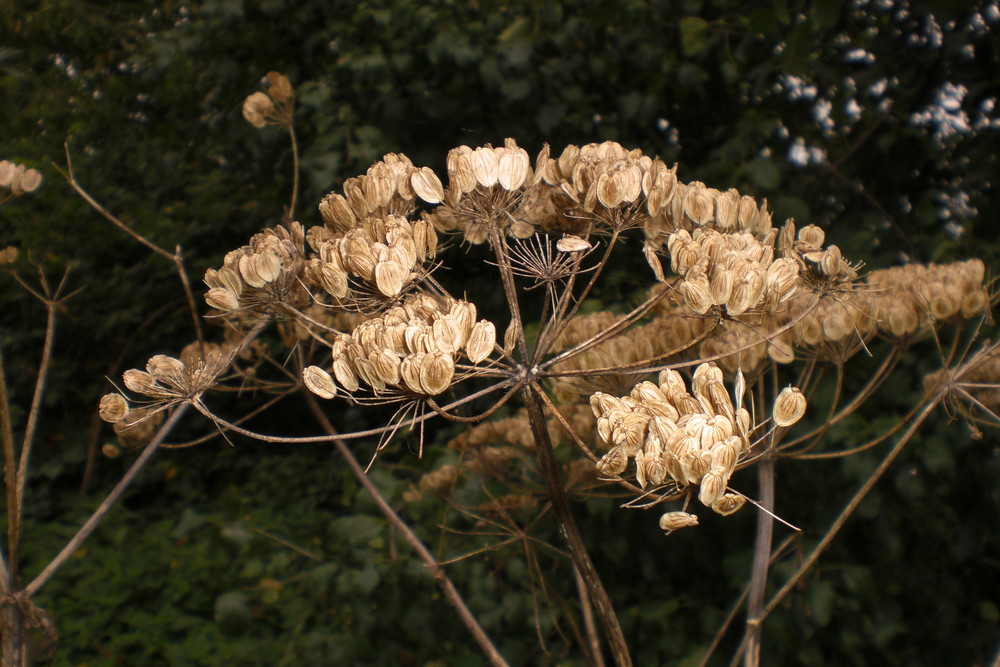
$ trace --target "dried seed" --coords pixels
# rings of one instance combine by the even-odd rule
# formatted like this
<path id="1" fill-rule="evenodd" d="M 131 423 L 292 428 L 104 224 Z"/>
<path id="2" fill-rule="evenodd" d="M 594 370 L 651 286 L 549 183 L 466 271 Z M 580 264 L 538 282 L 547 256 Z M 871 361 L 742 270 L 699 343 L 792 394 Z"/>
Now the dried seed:
<path id="1" fill-rule="evenodd" d="M 615 477 L 620 475 L 626 470 L 628 463 L 628 457 L 620 447 L 614 447 L 605 454 L 596 465 L 599 472 L 603 477 Z"/>
<path id="2" fill-rule="evenodd" d="M 324 399 L 333 399 L 336 395 L 336 387 L 332 377 L 324 370 L 317 366 L 313 365 L 303 369 L 303 382 L 310 391 Z"/>
<path id="3" fill-rule="evenodd" d="M 672 511 L 662 515 L 659 520 L 659 527 L 668 533 L 686 527 L 698 526 L 698 518 L 696 515 L 680 511 Z"/>
<path id="4" fill-rule="evenodd" d="M 715 501 L 712 505 L 711 509 L 722 516 L 728 516 L 739 510 L 746 502 L 746 498 L 742 495 L 731 493 L 727 493 Z"/>
<path id="5" fill-rule="evenodd" d="M 472 363 L 477 364 L 487 359 L 494 349 L 496 342 L 496 332 L 495 327 L 492 323 L 484 319 L 474 325 L 465 348 L 466 355 Z"/>
<path id="6" fill-rule="evenodd" d="M 806 398 L 799 389 L 788 385 L 779 395 L 775 401 L 773 411 L 773 419 L 776 426 L 783 427 L 791 426 L 798 421 L 804 415 L 807 404 Z"/>
<path id="7" fill-rule="evenodd" d="M 116 423 L 122 421 L 128 416 L 129 408 L 128 403 L 124 397 L 116 393 L 110 393 L 103 396 L 99 405 L 99 415 L 102 420 L 109 423 Z"/>

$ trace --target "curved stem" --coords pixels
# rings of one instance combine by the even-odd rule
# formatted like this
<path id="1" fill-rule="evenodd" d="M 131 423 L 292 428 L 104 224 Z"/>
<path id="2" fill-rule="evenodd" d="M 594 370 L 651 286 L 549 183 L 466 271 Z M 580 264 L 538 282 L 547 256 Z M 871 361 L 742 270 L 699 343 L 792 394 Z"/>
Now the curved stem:
<path id="1" fill-rule="evenodd" d="M 290 122 L 287 127 L 289 132 L 293 161 L 293 182 L 288 214 L 288 220 L 295 220 L 295 211 L 299 186 L 299 159 L 297 142 L 293 124 Z"/>
<path id="2" fill-rule="evenodd" d="M 753 619 L 758 617 L 763 605 L 773 533 L 773 520 L 771 514 L 774 510 L 775 495 L 774 490 L 774 458 L 767 455 L 758 467 L 758 478 L 760 490 L 759 505 L 764 511 L 758 512 L 754 555 L 750 585 L 748 593 L 749 599 L 746 618 Z M 746 631 L 748 646 L 743 662 L 746 667 L 757 667 L 760 663 L 760 626 L 748 624 Z"/>

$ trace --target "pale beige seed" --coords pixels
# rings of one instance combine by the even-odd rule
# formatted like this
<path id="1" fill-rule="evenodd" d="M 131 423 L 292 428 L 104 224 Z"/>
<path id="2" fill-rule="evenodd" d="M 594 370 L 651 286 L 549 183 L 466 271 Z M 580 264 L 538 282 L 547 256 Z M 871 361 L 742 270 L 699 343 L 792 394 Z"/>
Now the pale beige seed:
<path id="1" fill-rule="evenodd" d="M 380 379 L 388 386 L 395 386 L 399 384 L 401 380 L 400 373 L 400 357 L 393 352 L 387 349 L 381 349 L 373 352 L 369 355 L 369 359 Z"/>
<path id="2" fill-rule="evenodd" d="M 699 496 L 699 501 L 707 507 L 711 507 L 715 502 L 721 498 L 725 491 L 728 481 L 728 479 L 721 469 L 713 468 L 705 474 L 700 483 Z"/>
<path id="3" fill-rule="evenodd" d="M 494 349 L 496 342 L 496 332 L 495 327 L 492 322 L 484 319 L 474 325 L 465 347 L 466 355 L 473 364 L 477 364 L 487 359 Z"/>
<path id="4" fill-rule="evenodd" d="M 968 293 L 963 297 L 961 307 L 961 314 L 963 318 L 969 319 L 981 313 L 986 307 L 989 301 L 987 293 L 984 289 L 978 289 Z"/>
<path id="5" fill-rule="evenodd" d="M 115 423 L 123 421 L 127 416 L 129 411 L 129 407 L 125 398 L 119 394 L 115 393 L 110 393 L 102 396 L 99 406 L 99 415 L 102 420 L 109 423 Z"/>
<path id="6" fill-rule="evenodd" d="M 434 321 L 432 328 L 432 332 L 434 339 L 436 349 L 441 352 L 450 355 L 460 350 L 463 343 L 462 331 L 459 323 L 456 318 L 446 315 Z"/>
<path id="7" fill-rule="evenodd" d="M 373 364 L 366 357 L 355 358 L 352 362 L 359 378 L 372 388 L 374 394 L 381 394 L 385 389 L 385 383 Z"/>
<path id="8" fill-rule="evenodd" d="M 605 454 L 596 465 L 599 473 L 605 477 L 615 477 L 621 475 L 626 469 L 628 464 L 629 458 L 620 447 L 614 447 Z"/>
<path id="9" fill-rule="evenodd" d="M 621 184 L 615 176 L 608 172 L 604 172 L 599 177 L 596 184 L 597 192 L 596 190 L 597 199 L 603 206 L 609 209 L 617 207 L 623 200 L 624 191 Z"/>
<path id="10" fill-rule="evenodd" d="M 707 189 L 703 187 L 690 187 L 687 192 L 683 202 L 684 208 L 684 212 L 696 225 L 705 225 L 713 219 L 714 199 Z"/>
<path id="11" fill-rule="evenodd" d="M 696 526 L 698 525 L 698 518 L 696 515 L 680 511 L 672 511 L 662 515 L 659 520 L 659 527 L 663 530 L 669 533 L 682 528 Z"/>
<path id="12" fill-rule="evenodd" d="M 356 373 L 347 359 L 342 356 L 334 357 L 333 364 L 333 370 L 334 376 L 339 384 L 347 391 L 353 393 L 359 389 L 359 381 Z"/>
<path id="13" fill-rule="evenodd" d="M 518 339 L 518 335 L 514 320 L 511 320 L 504 333 L 503 348 L 504 353 L 508 355 L 512 354 L 516 346 Z"/>
<path id="14" fill-rule="evenodd" d="M 727 477 L 732 474 L 736 467 L 742 450 L 742 442 L 739 436 L 733 435 L 723 441 L 716 444 L 711 450 L 712 458 L 711 469 L 720 469 Z"/>
<path id="15" fill-rule="evenodd" d="M 454 375 L 454 361 L 451 355 L 440 353 L 432 353 L 427 355 L 421 363 L 420 372 L 420 381 L 427 394 L 432 395 L 440 394 L 448 388 Z"/>
<path id="16" fill-rule="evenodd" d="M 336 298 L 346 298 L 348 291 L 348 285 L 347 274 L 331 262 L 323 262 L 320 267 L 319 276 L 319 281 L 324 290 L 332 296 Z"/>
<path id="17" fill-rule="evenodd" d="M 158 380 L 166 382 L 171 385 L 178 388 L 182 387 L 186 381 L 186 369 L 183 363 L 178 359 L 164 355 L 155 355 L 148 360 L 146 365 L 146 369 L 148 373 Z"/>
<path id="18" fill-rule="evenodd" d="M 497 183 L 498 177 L 498 162 L 497 157 L 493 149 L 488 147 L 479 147 L 471 154 L 471 161 L 473 172 L 478 183 L 484 187 L 491 187 Z"/>
<path id="19" fill-rule="evenodd" d="M 685 280 L 680 287 L 680 291 L 688 306 L 697 314 L 702 315 L 708 312 L 712 308 L 711 287 L 706 276 L 700 276 L 693 280 Z"/>
<path id="20" fill-rule="evenodd" d="M 128 369 L 123 374 L 123 381 L 126 387 L 131 391 L 153 397 L 157 397 L 164 396 L 164 389 L 150 373 L 134 369 Z"/>
<path id="21" fill-rule="evenodd" d="M 444 190 L 441 181 L 430 167 L 422 167 L 421 169 L 413 173 L 410 178 L 410 183 L 416 196 L 428 203 L 435 204 L 441 203 L 444 198 Z"/>
<path id="22" fill-rule="evenodd" d="M 399 295 L 406 283 L 409 273 L 408 269 L 394 261 L 390 260 L 377 262 L 374 268 L 374 275 L 376 287 L 382 295 L 389 297 L 394 297 Z"/>
<path id="23" fill-rule="evenodd" d="M 0 187 L 4 187 L 9 188 L 13 182 L 17 169 L 17 165 L 9 160 L 0 161 Z"/>
<path id="24" fill-rule="evenodd" d="M 255 263 L 252 255 L 248 254 L 244 254 L 239 257 L 238 264 L 238 268 L 241 279 L 248 285 L 255 288 L 262 288 L 266 283 L 257 273 Z"/>
<path id="25" fill-rule="evenodd" d="M 473 191 L 477 184 L 476 176 L 471 157 L 472 153 L 471 149 L 465 145 L 449 152 L 448 163 L 449 185 L 460 195 Z"/>
<path id="26" fill-rule="evenodd" d="M 242 293 L 244 284 L 237 270 L 223 265 L 215 274 L 219 284 L 215 286 L 226 288 L 230 291 L 237 297 Z"/>
<path id="27" fill-rule="evenodd" d="M 509 145 L 504 149 L 498 163 L 498 181 L 503 188 L 509 191 L 517 190 L 525 181 L 530 173 L 530 162 L 527 152 L 513 144 L 513 148 Z"/>
<path id="28" fill-rule="evenodd" d="M 788 385 L 779 395 L 775 401 L 773 411 L 773 419 L 776 426 L 783 427 L 790 426 L 799 421 L 804 414 L 806 409 L 807 402 L 806 398 L 799 389 Z"/>
<path id="29" fill-rule="evenodd" d="M 562 252 L 574 253 L 589 250 L 592 246 L 588 241 L 578 236 L 568 234 L 564 234 L 557 242 L 557 249 Z"/>
<path id="30" fill-rule="evenodd" d="M 281 270 L 281 264 L 278 256 L 275 252 L 269 251 L 254 255 L 253 263 L 256 274 L 266 283 L 272 282 L 279 277 Z"/>
<path id="31" fill-rule="evenodd" d="M 636 469 L 635 475 L 637 483 L 642 490 L 647 486 L 645 463 L 645 456 L 644 451 L 640 450 L 633 452 L 629 452 L 627 449 L 623 451 L 628 455 L 633 456 Z"/>
<path id="32" fill-rule="evenodd" d="M 668 474 L 668 467 L 661 455 L 657 455 L 647 454 L 644 459 L 643 464 L 645 477 L 648 483 L 655 486 L 661 485 L 666 481 Z"/>
<path id="33" fill-rule="evenodd" d="M 272 71 L 266 74 L 269 86 L 268 90 L 272 98 L 279 102 L 285 102 L 292 98 L 294 94 L 289 80 L 285 75 Z"/>
<path id="34" fill-rule="evenodd" d="M 722 516 L 728 516 L 739 510 L 746 502 L 746 498 L 742 495 L 731 493 L 727 493 L 715 501 L 712 505 L 711 509 Z"/>
<path id="35" fill-rule="evenodd" d="M 20 177 L 18 185 L 19 189 L 26 193 L 32 192 L 38 188 L 42 180 L 42 176 L 40 172 L 33 168 L 31 169 L 27 169 Z"/>
<path id="36" fill-rule="evenodd" d="M 769 357 L 777 363 L 788 364 L 794 362 L 795 358 L 794 350 L 790 344 L 781 339 L 775 338 L 768 343 L 767 350 Z M 831 339 L 832 340 L 840 340 L 838 339 Z"/>
<path id="37" fill-rule="evenodd" d="M 823 247 L 825 240 L 825 233 L 823 229 L 815 225 L 810 224 L 803 227 L 798 233 L 798 239 L 803 242 L 816 247 Z"/>
<path id="38" fill-rule="evenodd" d="M 117 446 L 111 443 L 104 443 L 101 450 L 103 455 L 108 458 L 111 459 L 117 458 L 121 453 L 121 449 Z"/>
<path id="39" fill-rule="evenodd" d="M 325 224 L 335 231 L 344 232 L 352 228 L 357 224 L 357 220 L 347 201 L 342 195 L 331 192 L 320 202 L 319 207 L 320 212 Z"/>
<path id="40" fill-rule="evenodd" d="M 692 449 L 679 458 L 686 479 L 691 483 L 700 483 L 705 474 L 711 469 L 711 452 Z"/>
<path id="41" fill-rule="evenodd" d="M 405 385 L 412 393 L 423 394 L 427 393 L 424 389 L 421 380 L 421 367 L 426 354 L 424 353 L 415 353 L 407 356 L 401 361 L 400 370 L 400 375 L 402 380 Z"/>
<path id="42" fill-rule="evenodd" d="M 208 306 L 226 312 L 230 312 L 239 309 L 239 298 L 228 289 L 220 287 L 209 289 L 205 296 L 205 300 Z"/>
<path id="43" fill-rule="evenodd" d="M 317 366 L 313 365 L 303 369 L 303 381 L 305 385 L 311 392 L 324 399 L 332 399 L 336 397 L 337 390 L 332 377 L 324 370 Z"/>

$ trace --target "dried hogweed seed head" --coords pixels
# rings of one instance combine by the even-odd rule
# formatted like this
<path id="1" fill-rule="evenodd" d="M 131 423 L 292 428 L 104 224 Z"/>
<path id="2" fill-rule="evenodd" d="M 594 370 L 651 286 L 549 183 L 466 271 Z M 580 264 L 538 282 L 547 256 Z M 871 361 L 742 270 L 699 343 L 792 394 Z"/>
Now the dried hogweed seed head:
<path id="1" fill-rule="evenodd" d="M 326 371 L 314 365 L 306 367 L 303 371 L 303 380 L 307 388 L 313 393 L 325 399 L 331 399 L 335 398 L 337 390 L 332 377 Z"/>
<path id="2" fill-rule="evenodd" d="M 798 388 L 787 386 L 779 395 L 775 401 L 773 411 L 773 417 L 775 425 L 781 427 L 785 427 L 790 426 L 797 422 L 805 413 L 807 401 L 806 398 Z"/>
<path id="3" fill-rule="evenodd" d="M 270 96 L 279 103 L 290 100 L 294 94 L 289 80 L 285 75 L 272 71 L 266 75 L 268 81 Z"/>
<path id="4" fill-rule="evenodd" d="M 664 514 L 660 517 L 659 522 L 660 528 L 668 533 L 685 527 L 698 526 L 698 518 L 696 515 L 680 511 L 672 511 Z"/>
<path id="5" fill-rule="evenodd" d="M 485 360 L 492 352 L 496 343 L 496 332 L 495 327 L 492 322 L 484 319 L 474 325 L 465 348 L 466 354 L 471 362 L 475 364 L 479 363 Z"/>
<path id="6" fill-rule="evenodd" d="M 257 128 L 261 128 L 265 126 L 267 116 L 273 112 L 274 106 L 271 98 L 262 92 L 256 92 L 247 97 L 243 105 L 243 116 L 250 124 Z"/>
<path id="7" fill-rule="evenodd" d="M 119 394 L 115 393 L 109 393 L 102 397 L 99 407 L 99 415 L 102 420 L 109 423 L 116 423 L 124 420 L 127 416 L 129 411 L 129 407 L 125 398 Z"/>

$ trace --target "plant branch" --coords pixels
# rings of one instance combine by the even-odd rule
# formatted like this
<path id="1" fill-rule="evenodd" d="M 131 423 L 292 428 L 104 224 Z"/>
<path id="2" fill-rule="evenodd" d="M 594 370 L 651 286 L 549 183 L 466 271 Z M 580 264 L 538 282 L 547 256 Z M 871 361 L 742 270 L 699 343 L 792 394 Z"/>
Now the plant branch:
<path id="1" fill-rule="evenodd" d="M 535 382 L 524 389 L 524 397 L 530 424 L 536 446 L 536 453 L 541 474 L 545 482 L 562 534 L 567 543 L 574 563 L 584 580 L 602 626 L 616 664 L 620 667 L 631 666 L 632 662 L 624 636 L 610 600 L 590 557 L 576 523 L 562 482 L 543 411 L 543 404 L 539 397 L 542 390 Z"/>
<path id="2" fill-rule="evenodd" d="M 393 527 L 398 530 L 423 562 L 440 588 L 492 665 L 505 667 L 507 663 L 501 655 L 464 602 L 455 586 L 427 548 L 409 526 L 391 507 L 374 484 L 366 474 L 344 441 L 340 438 L 311 393 L 303 388 L 303 394 L 316 419 L 329 435 L 332 442 L 346 462 L 357 480 L 363 486 L 377 506 Z"/>

